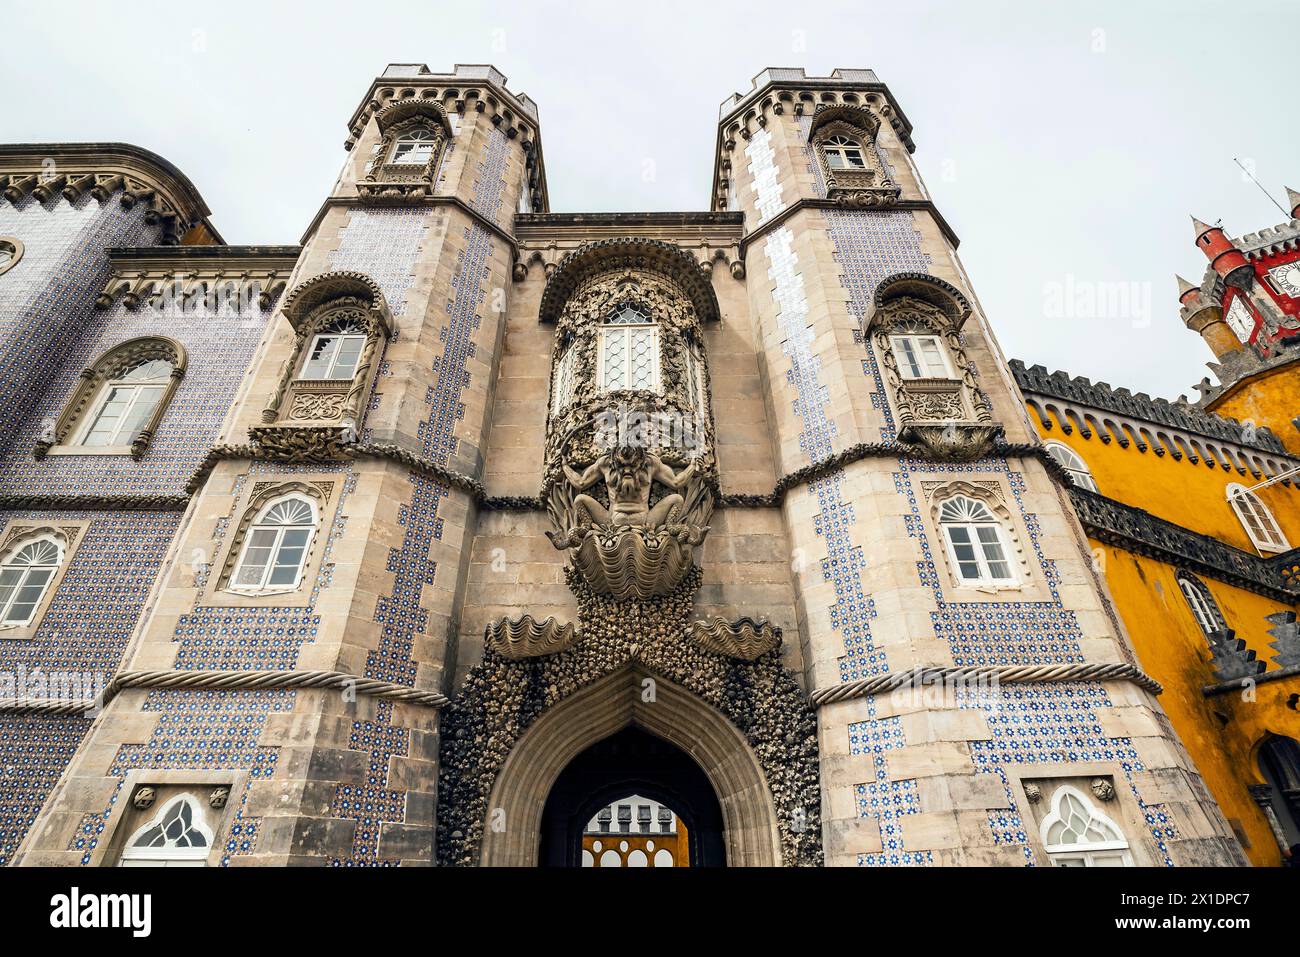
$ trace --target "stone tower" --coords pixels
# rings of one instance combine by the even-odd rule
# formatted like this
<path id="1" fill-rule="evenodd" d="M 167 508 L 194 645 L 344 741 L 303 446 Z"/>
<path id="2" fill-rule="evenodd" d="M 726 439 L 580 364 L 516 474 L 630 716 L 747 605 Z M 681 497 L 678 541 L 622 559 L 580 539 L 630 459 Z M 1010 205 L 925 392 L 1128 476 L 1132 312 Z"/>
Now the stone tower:
<path id="1" fill-rule="evenodd" d="M 263 292 L 241 312 L 186 313 L 248 343 L 247 371 L 219 402 L 220 424 L 193 438 L 193 475 L 165 496 L 176 537 L 135 580 L 145 590 L 98 713 L 18 852 L 21 863 L 109 865 L 151 858 L 150 829 L 183 818 L 199 846 L 172 851 L 209 864 L 596 864 L 588 823 L 619 798 L 635 794 L 677 815 L 691 864 L 962 865 L 1048 863 L 1224 864 L 1241 855 L 1136 662 L 1065 492 L 1063 473 L 1044 453 L 955 252 L 956 239 L 918 179 L 908 119 L 872 71 L 767 70 L 721 107 L 710 210 L 686 213 L 550 213 L 535 105 L 491 66 L 459 66 L 449 75 L 398 63 L 377 78 L 350 121 L 344 170 L 297 248 L 206 247 L 158 264 L 141 252 L 118 262 L 99 299 L 112 318 L 155 295 L 153 275 L 204 274 L 215 291 L 257 263 Z M 42 401 L 65 412 L 40 454 L 71 456 L 101 383 L 93 374 Z M 164 402 L 146 432 L 179 425 Z M 176 371 L 188 352 L 180 342 L 158 354 Z M 131 442 L 147 465 L 148 435 Z M 196 339 L 188 365 L 207 361 Z"/>

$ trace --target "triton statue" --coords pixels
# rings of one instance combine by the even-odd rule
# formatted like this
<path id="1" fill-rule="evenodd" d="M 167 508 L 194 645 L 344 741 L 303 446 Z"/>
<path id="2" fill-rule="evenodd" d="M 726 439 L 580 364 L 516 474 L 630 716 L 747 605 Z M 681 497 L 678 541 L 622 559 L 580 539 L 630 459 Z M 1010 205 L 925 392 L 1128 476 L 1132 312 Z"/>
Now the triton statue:
<path id="1" fill-rule="evenodd" d="M 676 473 L 656 455 L 641 447 L 621 446 L 612 452 L 602 455 L 580 475 L 565 463 L 564 472 L 573 487 L 582 493 L 603 477 L 611 505 L 607 508 L 590 495 L 578 494 L 573 501 L 575 515 L 581 520 L 584 515 L 598 524 L 654 527 L 670 523 L 677 518 L 684 503 L 683 495 L 677 493 L 696 475 L 696 464 L 693 460 L 686 468 Z M 674 491 L 661 499 L 651 508 L 649 504 L 651 486 L 656 480 Z"/>

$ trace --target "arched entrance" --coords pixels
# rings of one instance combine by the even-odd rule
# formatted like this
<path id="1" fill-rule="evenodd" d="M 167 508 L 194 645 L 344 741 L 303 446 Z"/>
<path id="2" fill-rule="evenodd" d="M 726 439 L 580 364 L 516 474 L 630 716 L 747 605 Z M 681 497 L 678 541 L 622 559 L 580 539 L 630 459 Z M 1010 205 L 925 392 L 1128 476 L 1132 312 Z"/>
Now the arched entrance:
<path id="1" fill-rule="evenodd" d="M 609 848 L 605 854 L 617 854 L 614 848 L 631 840 L 637 844 L 649 843 L 647 859 L 653 859 L 657 837 L 661 853 L 680 828 L 684 836 L 689 867 L 726 865 L 721 808 L 707 775 L 689 755 L 670 743 L 632 725 L 584 750 L 565 768 L 553 786 L 544 806 L 538 859 L 541 866 L 579 866 L 582 862 L 584 832 L 601 809 L 616 807 L 618 812 L 600 827 L 594 850 L 599 854 L 602 837 Z M 632 795 L 649 800 L 676 818 L 660 821 L 648 813 L 652 805 L 644 802 L 618 803 Z"/>
<path id="2" fill-rule="evenodd" d="M 773 802 L 758 759 L 742 735 L 719 713 L 685 689 L 634 665 L 606 677 L 550 708 L 521 737 L 504 764 L 492 790 L 488 807 L 502 826 L 484 831 L 480 861 L 486 866 L 526 866 L 569 862 L 571 826 L 584 824 L 604 803 L 632 790 L 663 802 L 682 815 L 695 815 L 703 837 L 719 832 L 720 847 L 701 848 L 701 864 L 726 863 L 735 866 L 778 866 L 781 862 L 781 845 Z M 638 748 L 649 747 L 646 738 L 667 745 L 655 763 L 666 774 L 655 779 L 619 771 L 598 782 L 582 755 L 606 739 Z M 599 792 L 563 806 L 564 794 L 577 795 L 569 781 L 596 783 Z M 700 783 L 683 759 L 703 776 L 721 819 L 713 818 Z M 554 814 L 545 816 L 549 799 L 558 788 Z M 546 857 L 541 857 L 544 816 L 547 822 Z M 637 730 L 637 736 L 615 737 L 629 727 Z M 569 766 L 576 767 L 572 778 L 561 780 Z"/>

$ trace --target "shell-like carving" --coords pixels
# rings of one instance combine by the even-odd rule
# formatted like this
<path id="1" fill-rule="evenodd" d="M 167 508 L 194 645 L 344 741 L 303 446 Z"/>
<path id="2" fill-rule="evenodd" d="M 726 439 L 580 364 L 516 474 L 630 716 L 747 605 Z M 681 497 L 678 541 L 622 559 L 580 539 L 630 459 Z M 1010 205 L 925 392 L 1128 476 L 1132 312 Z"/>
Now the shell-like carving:
<path id="1" fill-rule="evenodd" d="M 556 549 L 573 548 L 572 564 L 589 586 L 598 593 L 611 595 L 620 600 L 636 599 L 643 600 L 668 594 L 676 588 L 693 565 L 693 548 L 702 542 L 710 527 L 678 524 L 650 526 L 592 524 L 572 528 L 565 534 L 549 534 Z"/>
<path id="2" fill-rule="evenodd" d="M 696 643 L 706 650 L 746 661 L 753 661 L 781 645 L 781 629 L 771 624 L 765 619 L 755 619 L 745 616 L 731 623 L 719 615 L 710 618 L 693 622 L 691 626 L 691 634 Z"/>
<path id="3" fill-rule="evenodd" d="M 503 658 L 514 660 L 537 657 L 559 653 L 570 647 L 580 639 L 573 623 L 560 623 L 553 617 L 548 617 L 543 621 L 539 622 L 527 613 L 516 619 L 500 619 L 487 625 L 485 631 L 485 645 Z"/>

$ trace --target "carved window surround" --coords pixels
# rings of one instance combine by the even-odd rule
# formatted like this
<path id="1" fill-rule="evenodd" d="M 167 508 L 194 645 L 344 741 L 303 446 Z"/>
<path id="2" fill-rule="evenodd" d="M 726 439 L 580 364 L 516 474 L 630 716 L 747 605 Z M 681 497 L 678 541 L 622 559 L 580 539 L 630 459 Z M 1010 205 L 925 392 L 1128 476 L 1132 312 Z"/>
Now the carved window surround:
<path id="1" fill-rule="evenodd" d="M 304 474 L 289 482 L 263 481 L 252 483 L 240 497 L 231 515 L 239 515 L 238 523 L 230 523 L 233 531 L 219 552 L 217 561 L 208 577 L 198 604 L 202 606 L 279 606 L 298 607 L 310 604 L 312 592 L 319 574 L 330 528 L 333 526 L 337 504 L 335 493 L 337 476 Z M 256 591 L 233 587 L 230 582 L 243 550 L 248 534 L 259 514 L 272 502 L 293 494 L 299 494 L 312 500 L 316 506 L 317 523 L 308 545 L 298 582 L 293 588 L 278 588 Z"/>
<path id="2" fill-rule="evenodd" d="M 860 207 L 893 205 L 898 199 L 902 190 L 890 177 L 876 147 L 876 140 L 881 120 L 869 109 L 863 106 L 821 104 L 815 110 L 808 138 L 821 165 L 827 188 L 827 198 L 842 205 Z M 834 137 L 845 137 L 860 144 L 864 168 L 835 167 L 827 159 L 826 142 Z"/>
<path id="3" fill-rule="evenodd" d="M 185 373 L 187 362 L 187 351 L 178 341 L 164 337 L 140 337 L 120 344 L 107 352 L 91 367 L 83 370 L 77 386 L 49 434 L 36 443 L 34 454 L 37 459 L 51 455 L 129 455 L 138 460 L 144 455 Z M 85 422 L 86 416 L 97 408 L 104 387 L 139 365 L 154 360 L 161 360 L 171 364 L 172 370 L 164 390 L 148 419 L 129 445 L 108 447 L 91 447 L 73 444 L 73 440 Z"/>
<path id="4" fill-rule="evenodd" d="M 372 161 L 357 188 L 360 199 L 364 202 L 376 204 L 398 204 L 432 195 L 439 166 L 448 141 L 453 134 L 449 120 L 442 106 L 432 99 L 413 97 L 390 102 L 377 112 L 376 120 L 381 136 Z M 394 146 L 402 136 L 416 131 L 431 137 L 428 161 L 421 163 L 393 163 Z"/>
<path id="5" fill-rule="evenodd" d="M 900 441 L 919 446 L 929 457 L 944 459 L 967 459 L 980 457 L 1002 434 L 1001 426 L 993 421 L 991 404 L 978 385 L 976 370 L 965 349 L 960 330 L 972 311 L 964 295 L 949 283 L 927 274 L 903 273 L 888 277 L 877 287 L 873 307 L 865 322 L 865 332 L 871 339 L 896 414 Z M 892 344 L 894 335 L 919 333 L 936 337 L 945 351 L 944 361 L 954 378 L 908 378 L 902 373 Z"/>
<path id="6" fill-rule="evenodd" d="M 0 559 L 6 558 L 31 542 L 44 537 L 52 537 L 59 541 L 62 553 L 60 562 L 27 624 L 0 628 L 0 640 L 29 640 L 35 637 L 43 618 L 59 588 L 75 556 L 76 550 L 90 525 L 90 521 L 61 521 L 49 524 L 36 523 L 29 520 L 15 520 L 7 524 L 0 533 Z"/>
<path id="7" fill-rule="evenodd" d="M 130 839 L 164 807 L 181 794 L 190 794 L 201 810 L 205 827 L 215 835 L 207 854 L 202 859 L 206 867 L 218 867 L 227 852 L 229 817 L 238 809 L 238 795 L 242 794 L 249 778 L 248 772 L 240 770 L 202 770 L 198 769 L 164 770 L 142 768 L 128 771 L 121 789 L 124 799 L 115 802 L 96 847 L 91 853 L 91 866 L 120 865 L 122 854 Z"/>
<path id="8" fill-rule="evenodd" d="M 294 348 L 282 367 L 277 384 L 261 414 L 262 426 L 250 430 L 251 438 L 269 455 L 295 461 L 321 460 L 337 456 L 341 446 L 355 441 L 383 352 L 393 332 L 391 316 L 379 286 L 362 273 L 342 271 L 322 274 L 298 286 L 285 301 L 283 313 L 295 331 Z M 301 379 L 301 372 L 308 359 L 308 348 L 318 334 L 345 327 L 357 329 L 366 338 L 351 379 Z"/>
<path id="9" fill-rule="evenodd" d="M 925 481 L 921 483 L 922 492 L 927 501 L 926 524 L 936 546 L 932 548 L 936 565 L 941 565 L 947 574 L 946 590 L 959 595 L 962 601 L 978 601 L 984 596 L 993 601 L 1005 600 L 1000 596 L 1009 591 L 1017 592 L 1017 600 L 1032 601 L 1049 600 L 1051 596 L 1040 577 L 1034 574 L 1026 545 L 1027 536 L 1006 502 L 1011 496 L 999 479 L 970 481 Z M 999 523 L 1002 543 L 1007 560 L 1012 566 L 1015 581 L 976 583 L 963 579 L 954 563 L 940 517 L 943 503 L 956 496 L 966 496 L 982 503 L 991 511 Z"/>

